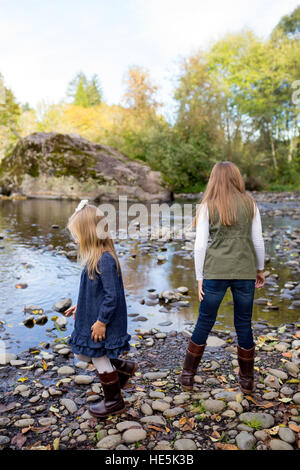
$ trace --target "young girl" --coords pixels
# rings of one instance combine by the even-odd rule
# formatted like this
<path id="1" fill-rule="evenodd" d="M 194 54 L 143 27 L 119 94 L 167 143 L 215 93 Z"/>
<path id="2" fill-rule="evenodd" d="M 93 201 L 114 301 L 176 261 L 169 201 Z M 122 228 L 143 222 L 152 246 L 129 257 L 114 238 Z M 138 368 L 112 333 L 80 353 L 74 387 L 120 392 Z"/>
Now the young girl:
<path id="1" fill-rule="evenodd" d="M 125 411 L 125 405 L 121 393 L 121 389 L 135 372 L 137 368 L 137 362 L 117 358 L 121 354 L 130 350 L 129 341 L 131 337 L 127 332 L 127 310 L 121 271 L 113 242 L 104 226 L 104 216 L 97 207 L 89 204 L 85 199 L 79 205 L 69 220 L 68 228 L 79 247 L 79 257 L 84 267 L 81 276 L 78 300 L 77 304 L 66 311 L 65 315 L 70 316 L 72 313 L 75 320 L 74 330 L 69 341 L 72 346 L 72 350 L 79 359 L 87 362 L 92 361 L 97 370 L 104 394 L 104 400 L 90 406 L 89 410 L 92 415 L 99 417 L 105 417 L 111 414 L 118 414 Z"/>
<path id="2" fill-rule="evenodd" d="M 196 275 L 198 282 L 198 290 L 200 303 L 198 320 L 188 346 L 182 373 L 178 378 L 184 390 L 192 390 L 196 371 L 203 354 L 208 336 L 216 320 L 218 309 L 229 286 L 233 295 L 234 313 L 234 321 L 238 342 L 237 348 L 239 368 L 239 384 L 242 391 L 250 394 L 254 389 L 254 358 L 255 348 L 251 325 L 252 312 L 255 288 L 261 288 L 265 281 L 263 272 L 265 251 L 259 210 L 251 195 L 246 192 L 244 182 L 239 170 L 236 165 L 229 161 L 215 163 L 194 222 L 196 226 L 196 237 L 194 251 Z M 208 234 L 211 234 L 212 242 L 207 249 Z"/>

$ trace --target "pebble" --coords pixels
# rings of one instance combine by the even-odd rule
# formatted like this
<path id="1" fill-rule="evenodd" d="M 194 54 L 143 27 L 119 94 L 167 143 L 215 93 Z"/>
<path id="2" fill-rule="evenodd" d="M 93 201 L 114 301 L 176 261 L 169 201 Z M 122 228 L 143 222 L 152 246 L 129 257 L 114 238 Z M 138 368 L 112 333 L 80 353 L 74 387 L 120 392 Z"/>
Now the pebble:
<path id="1" fill-rule="evenodd" d="M 73 400 L 66 398 L 64 398 L 60 400 L 60 404 L 66 408 L 70 414 L 73 414 L 77 412 L 77 406 Z"/>
<path id="2" fill-rule="evenodd" d="M 140 420 L 143 424 L 144 423 L 152 425 L 160 425 L 165 426 L 166 422 L 166 420 L 162 417 L 158 415 L 153 415 L 151 416 L 146 416 L 141 418 Z"/>
<path id="3" fill-rule="evenodd" d="M 217 413 L 222 411 L 225 407 L 226 406 L 224 402 L 220 400 L 208 399 L 209 400 L 204 400 L 203 405 L 206 410 L 211 412 L 213 413 Z"/>
<path id="4" fill-rule="evenodd" d="M 153 411 L 151 407 L 148 403 L 143 403 L 141 406 L 141 411 L 144 415 L 149 416 L 153 414 Z"/>
<path id="5" fill-rule="evenodd" d="M 34 423 L 34 419 L 30 418 L 24 418 L 26 419 L 21 419 L 17 420 L 14 424 L 14 426 L 22 428 L 25 428 L 33 425 Z"/>
<path id="6" fill-rule="evenodd" d="M 59 368 L 57 372 L 59 376 L 69 376 L 75 374 L 75 370 L 72 367 L 68 366 L 63 366 Z"/>
<path id="7" fill-rule="evenodd" d="M 236 437 L 236 441 L 237 445 L 240 450 L 252 450 L 256 442 L 256 441 L 255 437 L 251 434 L 247 433 L 249 432 L 241 431 Z"/>
<path id="8" fill-rule="evenodd" d="M 295 436 L 294 432 L 290 429 L 286 427 L 280 427 L 278 432 L 280 439 L 286 442 L 291 444 L 295 442 Z"/>
<path id="9" fill-rule="evenodd" d="M 141 427 L 141 424 L 139 422 L 133 421 L 124 421 L 117 424 L 116 427 L 119 432 L 122 432 L 133 427 Z"/>
<path id="10" fill-rule="evenodd" d="M 48 426 L 56 423 L 57 422 L 57 418 L 55 417 L 46 417 L 44 418 L 40 418 L 38 421 L 41 426 Z"/>
<path id="11" fill-rule="evenodd" d="M 270 442 L 270 449 L 273 450 L 293 450 L 293 448 L 290 444 L 279 439 L 272 439 Z"/>
<path id="12" fill-rule="evenodd" d="M 184 413 L 185 410 L 184 409 L 179 407 L 177 407 L 170 409 L 166 409 L 163 413 L 163 415 L 167 418 L 169 418 L 177 416 L 183 413 Z"/>
<path id="13" fill-rule="evenodd" d="M 184 438 L 183 439 L 179 439 L 175 441 L 174 445 L 174 449 L 177 450 L 197 450 L 197 447 L 194 441 L 195 440 Z"/>
<path id="14" fill-rule="evenodd" d="M 165 372 L 148 372 L 144 374 L 143 375 L 143 379 L 147 380 L 156 380 L 160 379 L 165 378 L 169 375 L 169 371 Z"/>
<path id="15" fill-rule="evenodd" d="M 120 435 L 115 435 L 117 434 L 114 435 L 106 436 L 97 443 L 97 448 L 101 449 L 114 450 L 118 445 L 122 443 L 122 440 Z"/>
<path id="16" fill-rule="evenodd" d="M 74 378 L 74 380 L 76 384 L 80 384 L 87 385 L 93 382 L 94 381 L 94 377 L 87 375 L 76 375 Z"/>
<path id="17" fill-rule="evenodd" d="M 274 417 L 269 414 L 265 413 L 245 412 L 247 413 L 242 413 L 239 417 L 240 421 L 243 422 L 247 421 L 248 422 L 253 422 L 259 423 L 260 426 L 265 429 L 270 428 L 275 425 L 274 424 Z"/>
<path id="18" fill-rule="evenodd" d="M 128 444 L 131 443 L 140 441 L 145 439 L 147 435 L 146 431 L 143 428 L 139 427 L 140 428 L 136 428 L 128 429 L 123 433 L 122 438 L 124 442 Z"/>
<path id="19" fill-rule="evenodd" d="M 159 399 L 154 401 L 153 400 L 152 406 L 151 404 L 153 410 L 155 410 L 163 412 L 166 410 L 170 408 L 170 404 L 165 401 Z"/>
<path id="20" fill-rule="evenodd" d="M 6 436 L 0 435 L 0 445 L 5 445 L 9 443 L 10 441 L 10 439 Z"/>
<path id="21" fill-rule="evenodd" d="M 297 392 L 297 393 L 293 395 L 293 399 L 294 403 L 298 404 L 299 406 L 300 404 L 300 392 Z"/>

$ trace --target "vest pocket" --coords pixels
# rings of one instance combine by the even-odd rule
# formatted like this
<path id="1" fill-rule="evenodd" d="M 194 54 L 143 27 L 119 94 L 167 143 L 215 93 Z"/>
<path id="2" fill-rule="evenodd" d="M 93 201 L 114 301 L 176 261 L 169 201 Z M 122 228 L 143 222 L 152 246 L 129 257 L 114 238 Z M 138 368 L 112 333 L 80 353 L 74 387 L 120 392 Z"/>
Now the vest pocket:
<path id="1" fill-rule="evenodd" d="M 238 261 L 235 257 L 215 256 L 208 251 L 205 258 L 204 267 L 204 274 L 216 274 L 225 275 L 230 274 L 237 268 Z"/>

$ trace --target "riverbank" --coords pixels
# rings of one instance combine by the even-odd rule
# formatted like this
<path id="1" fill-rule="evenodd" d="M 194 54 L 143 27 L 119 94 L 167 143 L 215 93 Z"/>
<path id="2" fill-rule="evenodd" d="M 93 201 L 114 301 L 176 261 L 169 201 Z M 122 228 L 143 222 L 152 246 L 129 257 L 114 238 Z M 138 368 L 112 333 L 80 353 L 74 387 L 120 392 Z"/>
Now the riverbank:
<path id="1" fill-rule="evenodd" d="M 132 349 L 127 355 L 139 361 L 139 370 L 124 390 L 127 411 L 121 415 L 101 420 L 92 417 L 88 411 L 89 404 L 102 398 L 102 390 L 92 365 L 84 363 L 74 363 L 74 357 L 67 344 L 61 342 L 45 343 L 17 355 L 6 355 L 7 364 L 0 365 L 0 447 L 15 449 L 124 449 L 187 450 L 249 449 L 264 450 L 270 449 L 297 450 L 300 442 L 300 382 L 299 378 L 300 346 L 300 324 L 289 323 L 276 328 L 261 322 L 253 326 L 257 351 L 255 363 L 256 390 L 252 397 L 241 393 L 237 384 L 236 336 L 234 332 L 213 330 L 209 345 L 205 351 L 192 392 L 182 392 L 177 380 L 182 364 L 190 331 L 161 333 L 156 329 L 147 330 L 137 329 L 131 340 Z"/>

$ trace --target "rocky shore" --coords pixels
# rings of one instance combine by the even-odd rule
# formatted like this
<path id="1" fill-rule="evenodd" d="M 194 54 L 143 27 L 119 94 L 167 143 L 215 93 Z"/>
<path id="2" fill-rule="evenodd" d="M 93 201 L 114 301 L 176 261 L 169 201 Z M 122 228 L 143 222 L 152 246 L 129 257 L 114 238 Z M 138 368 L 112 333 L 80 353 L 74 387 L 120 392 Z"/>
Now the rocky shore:
<path id="1" fill-rule="evenodd" d="M 137 329 L 131 340 L 131 350 L 127 355 L 139 361 L 139 370 L 124 390 L 127 409 L 125 414 L 100 420 L 91 416 L 88 411 L 89 404 L 102 398 L 102 390 L 93 366 L 80 362 L 75 363 L 73 354 L 64 340 L 41 344 L 16 356 L 10 353 L 2 355 L 0 369 L 0 447 L 14 449 L 100 449 L 121 450 L 131 449 L 178 450 L 268 450 L 297 450 L 300 446 L 300 379 L 299 375 L 300 351 L 300 325 L 296 323 L 284 324 L 276 328 L 259 321 L 253 326 L 257 351 L 255 363 L 256 390 L 252 396 L 245 395 L 238 389 L 237 378 L 238 367 L 236 351 L 236 335 L 231 331 L 213 330 L 199 368 L 193 392 L 183 392 L 177 381 L 182 365 L 188 339 L 194 325 L 179 333 L 175 331 L 164 333 L 156 329 L 147 330 Z"/>

